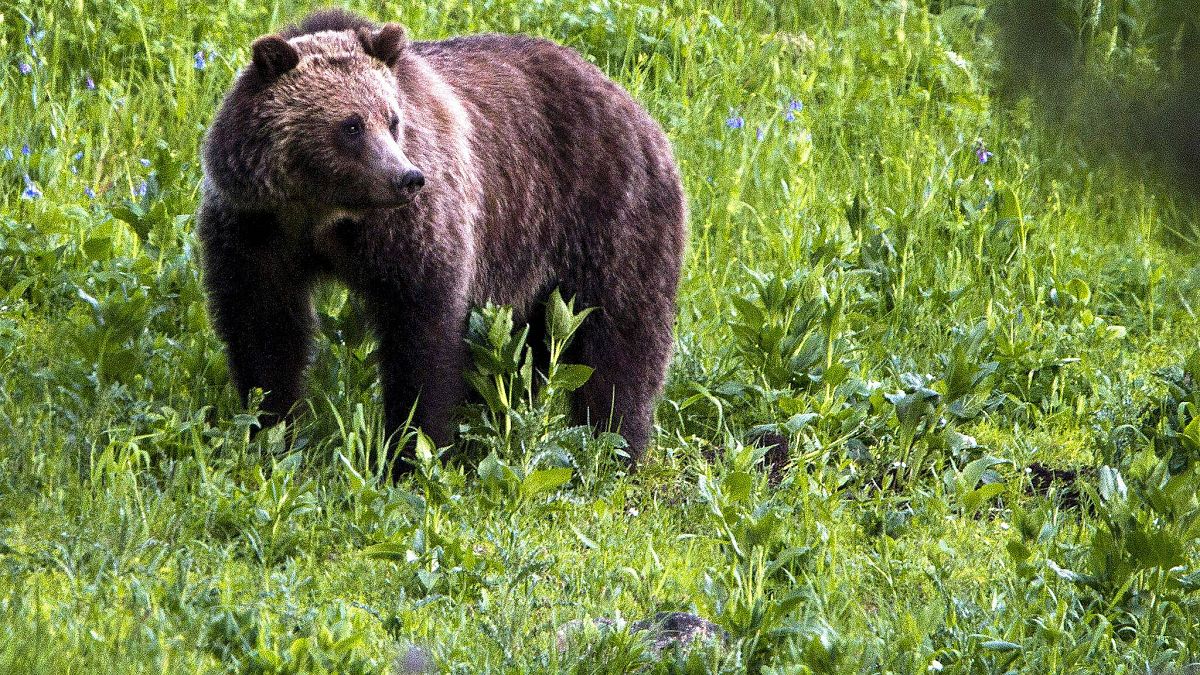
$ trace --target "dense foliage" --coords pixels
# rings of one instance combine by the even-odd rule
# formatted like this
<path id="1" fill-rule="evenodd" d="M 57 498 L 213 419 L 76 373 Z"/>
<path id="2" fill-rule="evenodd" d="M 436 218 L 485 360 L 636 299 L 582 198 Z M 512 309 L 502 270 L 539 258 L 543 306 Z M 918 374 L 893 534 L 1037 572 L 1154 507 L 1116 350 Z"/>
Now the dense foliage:
<path id="1" fill-rule="evenodd" d="M 618 460 L 622 439 L 565 427 L 561 401 L 588 370 L 560 362 L 540 389 L 526 365 L 526 334 L 503 308 L 481 308 L 471 322 L 472 380 L 483 401 L 464 414 L 462 451 L 445 453 L 415 435 L 421 469 L 399 486 L 379 478 L 380 416 L 370 340 L 343 289 L 321 291 L 321 341 L 311 377 L 310 413 L 289 438 L 278 427 L 249 438 L 256 416 L 238 406 L 205 311 L 192 232 L 200 175 L 196 151 L 208 120 L 254 37 L 304 13 L 301 3 L 6 0 L 0 22 L 0 668 L 17 672 L 402 671 L 427 658 L 445 671 L 710 672 L 1172 672 L 1200 660 L 1200 364 L 1194 205 L 1147 172 L 1136 154 L 1116 163 L 1047 130 L 1036 102 L 1006 90 L 994 19 L 985 6 L 941 2 L 709 0 L 499 0 L 358 4 L 372 18 L 402 21 L 418 39 L 489 30 L 537 33 L 574 46 L 630 90 L 662 123 L 676 148 L 690 198 L 692 238 L 681 289 L 677 347 L 648 464 L 629 477 Z M 1142 21 L 1148 3 L 1094 3 L 1062 20 L 1089 40 L 1073 58 L 1091 61 L 1096 77 L 1177 78 L 1175 25 Z M 675 609 L 711 618 L 730 633 L 730 643 L 655 659 L 640 640 L 620 631 L 558 648 L 555 628 L 574 618 L 638 619 Z M 549 336 L 558 351 L 587 312 L 555 297 Z"/>

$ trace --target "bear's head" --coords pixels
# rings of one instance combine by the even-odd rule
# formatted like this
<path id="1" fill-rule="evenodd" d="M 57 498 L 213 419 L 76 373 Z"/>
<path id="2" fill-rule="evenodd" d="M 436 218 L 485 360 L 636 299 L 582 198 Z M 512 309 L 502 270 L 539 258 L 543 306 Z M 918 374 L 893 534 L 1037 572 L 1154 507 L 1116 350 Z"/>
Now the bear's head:
<path id="1" fill-rule="evenodd" d="M 266 209 L 291 205 L 303 208 L 348 211 L 401 206 L 410 202 L 424 185 L 424 175 L 404 153 L 404 94 L 399 89 L 395 69 L 401 65 L 408 43 L 404 29 L 396 24 L 366 25 L 346 30 L 327 30 L 294 36 L 268 35 L 253 42 L 251 64 L 242 71 L 213 122 L 203 149 L 207 189 L 216 189 L 224 200 L 256 209 Z"/>

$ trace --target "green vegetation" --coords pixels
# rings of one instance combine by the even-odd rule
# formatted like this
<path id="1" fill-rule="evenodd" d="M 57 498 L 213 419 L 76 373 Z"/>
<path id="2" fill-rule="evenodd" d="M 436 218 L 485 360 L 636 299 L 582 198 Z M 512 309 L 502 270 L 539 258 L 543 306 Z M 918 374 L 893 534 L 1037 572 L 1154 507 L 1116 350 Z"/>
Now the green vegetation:
<path id="1" fill-rule="evenodd" d="M 1200 370 L 1194 206 L 1143 178 L 1135 159 L 1113 164 L 1040 129 L 1030 101 L 997 102 L 995 35 L 983 8 L 946 2 L 610 0 L 361 3 L 372 18 L 403 21 L 418 39 L 489 30 L 540 33 L 576 47 L 631 91 L 662 123 L 675 145 L 690 196 L 692 239 L 679 301 L 678 344 L 648 464 L 631 477 L 613 457 L 621 440 L 564 427 L 560 400 L 587 372 L 563 363 L 535 397 L 520 363 L 523 337 L 502 309 L 484 309 L 472 320 L 473 382 L 488 394 L 465 418 L 460 457 L 418 442 L 421 470 L 398 486 L 379 478 L 380 415 L 369 341 L 344 290 L 323 292 L 321 347 L 312 371 L 311 409 L 290 447 L 281 428 L 248 437 L 256 418 L 238 406 L 205 313 L 193 238 L 201 134 L 253 38 L 307 11 L 301 4 L 7 0 L 0 27 L 0 665 L 10 672 L 398 671 L 420 651 L 449 671 L 697 672 L 1175 672 L 1200 659 Z M 637 619 L 675 609 L 705 616 L 730 631 L 729 645 L 654 659 L 638 638 L 619 632 L 558 651 L 554 629 L 573 618 Z M 1111 71 L 1154 77 L 1153 53 L 1091 26 L 1096 55 Z M 581 308 L 561 305 L 554 337 L 566 340 Z M 788 453 L 754 444 L 787 438 Z"/>

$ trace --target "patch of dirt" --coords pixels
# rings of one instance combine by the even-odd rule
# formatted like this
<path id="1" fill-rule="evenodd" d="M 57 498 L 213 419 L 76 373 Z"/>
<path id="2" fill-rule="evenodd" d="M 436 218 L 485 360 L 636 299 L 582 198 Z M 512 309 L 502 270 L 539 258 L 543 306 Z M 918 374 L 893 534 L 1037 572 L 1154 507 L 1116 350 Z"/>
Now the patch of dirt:
<path id="1" fill-rule="evenodd" d="M 1038 462 L 1033 462 L 1027 466 L 1029 483 L 1025 493 L 1036 496 L 1048 497 L 1052 490 L 1057 496 L 1060 506 L 1065 509 L 1077 509 L 1080 504 L 1080 492 L 1075 483 L 1079 480 L 1091 477 L 1096 471 L 1087 467 L 1076 469 L 1051 467 Z"/>

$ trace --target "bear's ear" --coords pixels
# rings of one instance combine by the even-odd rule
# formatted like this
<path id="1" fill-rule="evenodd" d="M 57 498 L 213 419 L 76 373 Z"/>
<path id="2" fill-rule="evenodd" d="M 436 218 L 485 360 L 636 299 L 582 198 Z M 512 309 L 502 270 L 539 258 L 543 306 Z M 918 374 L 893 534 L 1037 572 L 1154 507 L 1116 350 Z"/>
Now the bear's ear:
<path id="1" fill-rule="evenodd" d="M 358 34 L 363 47 L 367 54 L 381 61 L 391 68 L 395 65 L 408 45 L 408 38 L 405 30 L 401 25 L 394 23 L 388 23 L 376 29 L 360 28 Z"/>
<path id="2" fill-rule="evenodd" d="M 269 35 L 257 39 L 252 45 L 252 64 L 259 74 L 267 81 L 271 81 L 291 70 L 299 63 L 299 54 L 288 41 L 277 35 Z"/>

